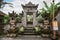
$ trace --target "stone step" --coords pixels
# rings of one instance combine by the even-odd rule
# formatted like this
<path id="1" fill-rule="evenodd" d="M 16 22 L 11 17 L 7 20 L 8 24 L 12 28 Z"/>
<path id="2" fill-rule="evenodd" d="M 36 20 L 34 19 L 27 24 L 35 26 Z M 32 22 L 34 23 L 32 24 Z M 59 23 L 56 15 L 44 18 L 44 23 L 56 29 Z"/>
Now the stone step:
<path id="1" fill-rule="evenodd" d="M 33 25 L 28 24 L 27 27 L 33 27 Z"/>
<path id="2" fill-rule="evenodd" d="M 24 35 L 35 35 L 35 33 L 24 33 Z"/>
<path id="3" fill-rule="evenodd" d="M 25 30 L 33 30 L 33 28 L 25 28 Z"/>
<path id="4" fill-rule="evenodd" d="M 31 27 L 27 27 L 25 30 L 24 34 L 35 34 L 33 30 L 35 30 Z"/>
<path id="5" fill-rule="evenodd" d="M 24 35 L 25 34 L 30 34 L 28 35 L 32 34 L 35 34 L 34 31 L 33 27 L 25 27 Z"/>
<path id="6" fill-rule="evenodd" d="M 25 30 L 25 33 L 34 33 L 34 31 L 32 30 Z"/>
<path id="7" fill-rule="evenodd" d="M 25 27 L 25 29 L 33 29 L 33 27 Z"/>

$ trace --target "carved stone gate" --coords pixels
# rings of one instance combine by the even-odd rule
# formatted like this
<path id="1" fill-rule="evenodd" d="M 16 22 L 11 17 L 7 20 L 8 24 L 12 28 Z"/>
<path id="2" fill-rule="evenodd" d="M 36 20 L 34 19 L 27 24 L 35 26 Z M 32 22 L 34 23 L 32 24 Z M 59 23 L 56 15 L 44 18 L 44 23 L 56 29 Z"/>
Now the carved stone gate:
<path id="1" fill-rule="evenodd" d="M 22 3 L 23 11 L 24 15 L 23 13 L 23 18 L 22 22 L 24 27 L 35 27 L 37 24 L 37 16 L 36 18 L 37 14 L 37 10 L 38 4 L 37 5 L 33 4 L 30 2 L 29 3 L 24 5 Z"/>

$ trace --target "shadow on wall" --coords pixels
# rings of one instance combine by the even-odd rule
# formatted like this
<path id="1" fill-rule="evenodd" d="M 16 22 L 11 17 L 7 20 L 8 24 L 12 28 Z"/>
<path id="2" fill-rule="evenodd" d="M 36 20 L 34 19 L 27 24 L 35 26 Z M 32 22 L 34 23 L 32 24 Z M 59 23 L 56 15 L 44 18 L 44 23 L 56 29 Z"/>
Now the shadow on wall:
<path id="1" fill-rule="evenodd" d="M 58 23 L 59 27 L 60 25 L 60 13 L 56 16 Z"/>

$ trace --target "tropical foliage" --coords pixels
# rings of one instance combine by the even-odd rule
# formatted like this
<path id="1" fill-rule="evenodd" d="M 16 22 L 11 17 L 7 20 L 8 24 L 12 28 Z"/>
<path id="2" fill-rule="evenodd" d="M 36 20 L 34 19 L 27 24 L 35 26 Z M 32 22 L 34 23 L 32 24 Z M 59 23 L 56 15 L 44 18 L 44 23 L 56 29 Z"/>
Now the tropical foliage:
<path id="1" fill-rule="evenodd" d="M 27 15 L 27 21 L 33 22 L 33 16 L 31 15 Z"/>
<path id="2" fill-rule="evenodd" d="M 21 22 L 22 16 L 17 14 L 17 16 L 15 18 L 16 22 Z"/>
<path id="3" fill-rule="evenodd" d="M 41 22 L 45 19 L 40 15 L 37 17 L 39 23 L 40 22 Z"/>
<path id="4" fill-rule="evenodd" d="M 59 6 L 60 8 L 60 2 L 56 3 L 58 4 L 52 3 L 51 4 L 49 7 L 45 1 L 43 1 L 43 2 L 45 6 L 46 7 L 41 9 L 41 14 L 43 17 L 47 16 L 51 18 L 49 19 L 53 19 L 53 14 L 54 12 L 54 16 L 55 18 L 57 14 L 56 11 L 57 13 Z"/>
<path id="5" fill-rule="evenodd" d="M 0 7 L 1 9 L 1 5 L 3 4 L 1 4 L 3 1 L 4 0 L 0 0 Z"/>
<path id="6" fill-rule="evenodd" d="M 24 28 L 25 27 L 21 26 L 20 25 L 18 33 L 19 32 L 20 33 L 24 32 Z"/>
<path id="7" fill-rule="evenodd" d="M 4 16 L 3 20 L 4 18 L 4 24 L 7 24 L 9 21 L 9 15 L 4 15 Z"/>
<path id="8" fill-rule="evenodd" d="M 41 33 L 41 28 L 38 24 L 38 26 L 34 27 L 36 33 Z"/>

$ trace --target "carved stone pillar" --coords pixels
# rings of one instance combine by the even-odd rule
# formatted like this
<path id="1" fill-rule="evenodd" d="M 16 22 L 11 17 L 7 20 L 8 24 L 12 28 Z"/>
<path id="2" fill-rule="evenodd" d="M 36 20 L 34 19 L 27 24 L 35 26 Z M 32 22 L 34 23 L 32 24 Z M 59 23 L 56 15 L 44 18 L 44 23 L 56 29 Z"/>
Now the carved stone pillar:
<path id="1" fill-rule="evenodd" d="M 27 25 L 26 20 L 26 13 L 24 11 L 24 15 L 22 16 L 24 16 L 22 20 L 23 26 L 26 27 L 26 23 Z"/>
<path id="2" fill-rule="evenodd" d="M 33 26 L 35 27 L 37 25 L 37 21 L 36 14 L 34 11 L 33 16 Z"/>

